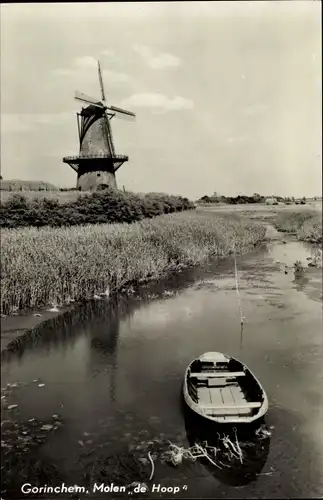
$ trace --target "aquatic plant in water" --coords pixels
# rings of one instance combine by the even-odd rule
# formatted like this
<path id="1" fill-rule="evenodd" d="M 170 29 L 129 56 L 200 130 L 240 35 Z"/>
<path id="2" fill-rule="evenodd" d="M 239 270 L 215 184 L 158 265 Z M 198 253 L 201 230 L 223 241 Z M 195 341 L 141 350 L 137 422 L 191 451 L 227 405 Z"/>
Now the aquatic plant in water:
<path id="1" fill-rule="evenodd" d="M 303 265 L 301 261 L 297 260 L 294 264 L 294 273 L 299 275 L 304 273 L 305 270 Z"/>

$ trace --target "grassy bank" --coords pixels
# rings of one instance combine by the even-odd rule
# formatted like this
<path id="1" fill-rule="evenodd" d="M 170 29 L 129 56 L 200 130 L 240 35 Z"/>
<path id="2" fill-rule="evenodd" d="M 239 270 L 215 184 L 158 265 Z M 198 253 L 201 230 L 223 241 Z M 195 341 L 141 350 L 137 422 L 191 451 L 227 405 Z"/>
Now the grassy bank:
<path id="1" fill-rule="evenodd" d="M 23 190 L 24 191 L 15 190 L 11 191 L 1 190 L 0 193 L 0 197 L 1 203 L 5 203 L 13 197 L 19 195 L 19 196 L 23 195 L 27 200 L 32 201 L 36 199 L 44 199 L 57 200 L 61 204 L 71 202 L 75 202 L 79 196 L 92 194 L 88 191 L 81 191 L 75 190 L 65 191 L 53 190 L 49 191 Z"/>
<path id="2" fill-rule="evenodd" d="M 12 180 L 5 180 L 1 179 L 0 181 L 1 193 L 8 193 L 25 191 L 30 192 L 39 192 L 43 191 L 48 192 L 58 192 L 59 188 L 47 182 L 41 181 L 34 181 Z"/>
<path id="3" fill-rule="evenodd" d="M 113 222 L 125 222 L 129 223 L 147 218 L 152 218 L 161 214 L 177 212 L 194 208 L 194 204 L 186 198 L 158 193 L 139 194 L 114 190 L 105 190 L 103 191 L 80 195 L 75 199 L 61 204 L 58 199 L 42 198 L 28 199 L 22 195 L 15 195 L 0 205 L 0 226 L 6 228 L 13 228 L 34 226 L 39 227 L 47 226 L 56 227 Z"/>
<path id="4" fill-rule="evenodd" d="M 312 242 L 313 243 L 322 243 L 322 212 L 315 211 L 297 212 L 299 211 L 291 213 L 280 213 L 274 221 L 276 228 L 281 231 L 296 235 L 299 240 Z"/>
<path id="5" fill-rule="evenodd" d="M 111 293 L 131 284 L 137 284 L 144 280 L 158 278 L 173 270 L 198 264 L 210 256 L 227 256 L 235 250 L 241 252 L 262 241 L 265 235 L 265 228 L 242 219 L 223 214 L 186 212 L 161 216 L 151 220 L 145 220 L 132 224 L 106 224 L 81 226 L 68 228 L 41 228 L 7 229 L 1 231 L 2 248 L 1 289 L 1 313 L 6 314 L 26 308 L 33 308 L 51 304 L 61 304 L 90 298 L 107 290 Z"/>

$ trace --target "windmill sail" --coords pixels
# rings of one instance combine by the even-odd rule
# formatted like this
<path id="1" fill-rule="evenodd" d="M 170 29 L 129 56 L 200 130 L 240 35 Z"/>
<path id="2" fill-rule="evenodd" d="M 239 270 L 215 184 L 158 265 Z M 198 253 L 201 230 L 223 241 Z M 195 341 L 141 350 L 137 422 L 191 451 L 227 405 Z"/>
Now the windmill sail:
<path id="1" fill-rule="evenodd" d="M 104 115 L 104 120 L 106 128 L 108 144 L 110 151 L 113 156 L 115 155 L 115 150 L 113 142 L 112 130 L 109 119 L 107 115 Z"/>
<path id="2" fill-rule="evenodd" d="M 136 116 L 135 113 L 123 109 L 115 106 L 109 106 L 108 109 L 109 109 L 117 113 L 118 113 L 134 117 Z"/>
<path id="3" fill-rule="evenodd" d="M 102 99 L 103 101 L 107 100 L 105 98 L 105 94 L 104 89 L 102 77 L 100 65 L 100 63 L 98 60 L 98 70 L 100 86 Z"/>
<path id="4" fill-rule="evenodd" d="M 136 118 L 130 115 L 116 113 L 108 110 L 106 113 L 107 115 L 115 118 L 119 120 L 127 121 L 131 121 L 132 122 L 136 120 Z"/>
<path id="5" fill-rule="evenodd" d="M 75 94 L 75 99 L 78 100 L 85 102 L 92 105 L 97 106 L 101 108 L 104 108 L 104 105 L 97 99 L 89 96 L 78 91 L 76 91 Z"/>

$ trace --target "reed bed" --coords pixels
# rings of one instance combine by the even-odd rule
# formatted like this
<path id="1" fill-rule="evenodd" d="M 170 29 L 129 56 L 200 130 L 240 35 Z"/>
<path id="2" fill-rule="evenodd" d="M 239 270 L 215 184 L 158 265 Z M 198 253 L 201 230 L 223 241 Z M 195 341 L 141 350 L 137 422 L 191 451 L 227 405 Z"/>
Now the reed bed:
<path id="1" fill-rule="evenodd" d="M 275 224 L 278 230 L 281 231 L 296 235 L 297 238 L 302 241 L 308 241 L 312 243 L 322 243 L 322 212 L 309 210 L 310 211 L 299 211 L 291 213 L 283 213 L 279 214 L 275 221 Z"/>
<path id="2" fill-rule="evenodd" d="M 1 231 L 1 314 L 7 314 L 29 308 L 33 308 L 50 305 L 62 305 L 71 302 L 91 299 L 97 294 L 110 294 L 130 285 L 135 285 L 147 280 L 159 278 L 167 273 L 198 264 L 212 256 L 224 257 L 233 253 L 240 253 L 261 242 L 265 236 L 265 227 L 237 217 L 232 218 L 225 214 L 188 212 L 164 215 L 131 224 L 108 224 L 77 226 L 66 228 L 39 228 L 7 229 Z"/>

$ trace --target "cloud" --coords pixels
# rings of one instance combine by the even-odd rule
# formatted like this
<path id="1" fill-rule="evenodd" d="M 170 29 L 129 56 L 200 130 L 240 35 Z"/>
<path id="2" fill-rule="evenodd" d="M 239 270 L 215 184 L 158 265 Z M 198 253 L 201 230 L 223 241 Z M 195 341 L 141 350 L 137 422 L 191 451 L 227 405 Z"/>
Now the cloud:
<path id="1" fill-rule="evenodd" d="M 179 58 L 171 54 L 166 53 L 162 53 L 157 55 L 154 55 L 150 48 L 146 46 L 136 44 L 133 48 L 134 51 L 141 56 L 141 57 L 147 65 L 149 67 L 153 69 L 158 69 L 173 68 L 179 66 L 181 62 Z"/>
<path id="2" fill-rule="evenodd" d="M 150 63 L 149 61 L 149 66 L 154 69 L 161 69 L 175 67 L 179 66 L 180 62 L 180 60 L 175 56 L 170 54 L 164 53 L 163 53 L 158 56 L 151 58 Z"/>
<path id="3" fill-rule="evenodd" d="M 10 133 L 14 133 L 29 132 L 35 130 L 34 124 L 29 121 L 26 115 L 10 114 L 1 114 L 1 134 Z"/>
<path id="4" fill-rule="evenodd" d="M 72 114 L 65 112 L 60 113 L 46 114 L 2 114 L 1 119 L 1 130 L 2 134 L 11 133 L 31 132 L 37 130 L 37 127 L 45 125 L 59 126 L 65 121 L 70 120 Z"/>
<path id="5" fill-rule="evenodd" d="M 245 108 L 243 110 L 244 113 L 250 116 L 260 114 L 266 111 L 267 109 L 268 108 L 266 104 L 262 103 L 258 104 L 255 104 L 248 106 Z"/>
<path id="6" fill-rule="evenodd" d="M 71 69 L 63 68 L 57 68 L 52 71 L 52 74 L 56 76 L 60 76 L 64 77 L 68 76 L 72 76 L 74 73 Z"/>
<path id="7" fill-rule="evenodd" d="M 144 58 L 147 58 L 151 57 L 152 53 L 150 49 L 146 46 L 144 45 L 136 44 L 133 46 L 133 50 L 137 53 Z"/>
<path id="8" fill-rule="evenodd" d="M 116 57 L 116 56 L 115 52 L 111 49 L 103 49 L 100 53 L 100 55 L 111 58 L 115 59 Z"/>
<path id="9" fill-rule="evenodd" d="M 236 144 L 243 143 L 247 141 L 247 138 L 244 136 L 240 136 L 242 137 L 228 137 L 226 141 L 227 143 L 232 144 Z"/>
<path id="10" fill-rule="evenodd" d="M 137 94 L 134 94 L 122 102 L 122 106 L 126 107 L 149 108 L 156 112 L 163 113 L 171 111 L 175 111 L 192 109 L 194 105 L 192 101 L 187 99 L 180 96 L 176 96 L 171 98 L 159 93 L 141 93 Z"/>
<path id="11" fill-rule="evenodd" d="M 52 75 L 61 78 L 71 78 L 79 81 L 83 81 L 86 79 L 92 79 L 92 77 L 97 77 L 97 59 L 91 56 L 84 56 L 74 59 L 72 68 L 58 68 L 52 71 Z M 132 77 L 124 73 L 117 71 L 109 69 L 110 70 L 103 69 L 101 64 L 102 75 L 104 79 L 110 84 L 123 84 L 131 81 Z M 100 53 L 103 54 L 103 53 L 111 55 L 112 51 L 105 50 Z"/>
<path id="12" fill-rule="evenodd" d="M 74 60 L 74 66 L 78 67 L 79 68 L 93 68 L 91 67 L 97 68 L 97 61 L 94 57 L 90 56 L 86 56 L 82 57 L 79 57 Z"/>
<path id="13" fill-rule="evenodd" d="M 71 117 L 71 113 L 69 112 L 61 112 L 59 113 L 45 114 L 29 115 L 32 122 L 37 125 L 41 124 L 52 125 L 61 125 L 64 121 L 69 121 Z"/>
<path id="14" fill-rule="evenodd" d="M 132 78 L 128 75 L 124 73 L 118 72 L 111 70 L 103 70 L 102 73 L 103 77 L 109 84 L 118 83 L 125 83 L 130 81 L 131 79 Z"/>

